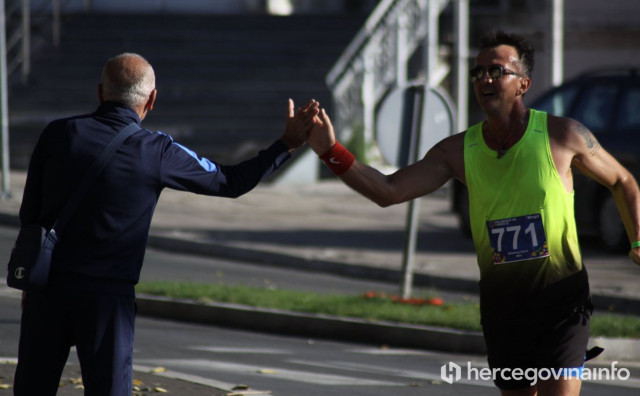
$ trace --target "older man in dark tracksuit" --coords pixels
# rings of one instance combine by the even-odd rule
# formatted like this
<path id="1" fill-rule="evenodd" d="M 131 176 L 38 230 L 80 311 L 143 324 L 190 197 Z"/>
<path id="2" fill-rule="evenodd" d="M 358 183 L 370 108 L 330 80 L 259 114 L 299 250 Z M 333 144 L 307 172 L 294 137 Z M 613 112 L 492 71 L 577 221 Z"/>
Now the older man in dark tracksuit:
<path id="1" fill-rule="evenodd" d="M 306 142 L 319 105 L 313 100 L 295 113 L 291 99 L 285 131 L 280 139 L 251 159 L 234 166 L 222 165 L 197 156 L 194 152 L 174 142 L 170 136 L 142 128 L 127 139 L 97 178 L 69 224 L 61 233 L 53 256 L 52 269 L 48 286 L 43 291 L 29 291 L 24 297 L 18 363 L 15 378 L 15 395 L 55 395 L 71 346 L 76 345 L 81 366 L 86 395 L 131 395 L 132 363 L 135 315 L 134 286 L 139 279 L 152 216 L 160 194 L 164 187 L 213 196 L 237 197 L 249 191 L 284 162 L 293 150 Z M 127 53 L 111 58 L 104 67 L 99 92 L 100 105 L 94 113 L 53 121 L 44 130 L 34 150 L 29 168 L 20 215 L 21 223 L 51 227 L 83 174 L 103 147 L 124 127 L 133 122 L 138 124 L 153 107 L 156 98 L 155 77 L 151 65 L 139 55 Z"/>

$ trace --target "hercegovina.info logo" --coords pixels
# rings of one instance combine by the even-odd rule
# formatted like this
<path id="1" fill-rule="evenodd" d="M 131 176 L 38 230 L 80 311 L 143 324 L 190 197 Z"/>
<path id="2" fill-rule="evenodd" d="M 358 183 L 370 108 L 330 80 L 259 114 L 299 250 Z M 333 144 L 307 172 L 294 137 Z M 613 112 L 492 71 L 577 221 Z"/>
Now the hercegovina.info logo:
<path id="1" fill-rule="evenodd" d="M 501 379 L 506 381 L 517 380 L 515 381 L 528 380 L 531 386 L 535 385 L 539 381 L 565 379 L 574 378 L 578 377 L 583 380 L 592 380 L 596 381 L 607 380 L 628 380 L 630 376 L 630 372 L 627 368 L 617 367 L 619 362 L 613 361 L 610 367 L 558 369 L 536 368 L 529 368 L 525 369 L 515 368 L 494 368 L 484 367 L 480 368 L 474 367 L 471 362 L 467 362 L 466 367 L 450 362 L 441 367 L 441 377 L 443 381 L 452 384 L 463 379 L 467 381 L 492 381 L 496 379 Z M 463 376 L 463 368 L 465 369 L 467 375 Z"/>

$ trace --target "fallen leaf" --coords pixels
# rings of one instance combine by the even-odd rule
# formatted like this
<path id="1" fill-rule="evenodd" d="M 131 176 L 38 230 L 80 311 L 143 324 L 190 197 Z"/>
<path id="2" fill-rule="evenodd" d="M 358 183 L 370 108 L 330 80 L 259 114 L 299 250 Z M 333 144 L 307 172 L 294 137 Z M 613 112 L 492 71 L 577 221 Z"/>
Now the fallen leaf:
<path id="1" fill-rule="evenodd" d="M 153 373 L 163 373 L 167 371 L 167 369 L 163 367 L 157 367 L 153 369 L 150 371 Z"/>
<path id="2" fill-rule="evenodd" d="M 169 392 L 165 389 L 161 387 L 155 387 L 154 390 L 155 392 L 162 393 L 167 393 Z"/>
<path id="3" fill-rule="evenodd" d="M 272 369 L 259 369 L 257 372 L 260 374 L 277 374 L 277 371 Z"/>
<path id="4" fill-rule="evenodd" d="M 427 299 L 427 304 L 431 305 L 440 306 L 444 304 L 444 300 L 442 298 L 434 297 L 436 298 Z"/>

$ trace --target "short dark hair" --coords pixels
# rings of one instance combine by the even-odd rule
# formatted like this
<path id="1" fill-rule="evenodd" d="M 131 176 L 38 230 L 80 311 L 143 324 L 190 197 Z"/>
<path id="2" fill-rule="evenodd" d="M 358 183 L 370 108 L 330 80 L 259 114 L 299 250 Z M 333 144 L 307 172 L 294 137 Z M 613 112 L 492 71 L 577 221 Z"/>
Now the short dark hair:
<path id="1" fill-rule="evenodd" d="M 502 45 L 507 45 L 515 48 L 519 57 L 520 62 L 524 68 L 523 72 L 528 77 L 530 77 L 534 67 L 534 48 L 525 38 L 519 35 L 506 33 L 502 31 L 497 31 L 493 32 L 489 32 L 482 36 L 480 40 L 480 50 L 484 49 L 493 48 Z"/>

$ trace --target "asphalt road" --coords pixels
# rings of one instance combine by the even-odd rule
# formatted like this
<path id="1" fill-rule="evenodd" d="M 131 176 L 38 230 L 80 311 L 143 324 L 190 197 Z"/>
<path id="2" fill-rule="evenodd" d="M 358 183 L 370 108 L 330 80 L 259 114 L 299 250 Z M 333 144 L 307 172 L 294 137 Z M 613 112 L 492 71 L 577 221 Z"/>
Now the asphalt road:
<path id="1" fill-rule="evenodd" d="M 478 368 L 486 367 L 485 357 L 438 353 L 421 350 L 395 349 L 377 345 L 368 345 L 265 334 L 208 326 L 139 317 L 136 328 L 135 364 L 143 368 L 162 367 L 173 373 L 192 376 L 202 382 L 217 383 L 228 387 L 243 384 L 253 389 L 270 391 L 275 395 L 363 395 L 372 396 L 393 394 L 412 395 L 495 395 L 496 391 L 490 381 L 468 381 L 464 378 L 451 385 L 441 379 L 441 367 L 452 362 L 464 367 L 469 363 Z M 398 288 L 393 284 L 348 278 L 333 275 L 281 268 L 163 252 L 149 249 L 142 276 L 143 280 L 192 280 L 310 290 L 357 293 L 372 290 L 392 292 Z M 20 311 L 16 292 L 5 290 L 0 299 L 0 357 L 16 358 Z M 636 395 L 640 389 L 640 364 L 624 364 L 632 375 L 631 381 L 606 381 L 602 384 L 585 383 L 582 395 Z M 17 231 L 11 228 L 0 228 L 0 251 L 8 252 Z M 77 373 L 77 360 L 73 352 L 67 368 Z M 0 276 L 4 276 L 6 269 L 1 266 Z M 605 367 L 607 362 L 598 362 Z"/>
<path id="2" fill-rule="evenodd" d="M 254 390 L 271 391 L 272 395 L 285 396 L 379 396 L 393 394 L 406 396 L 431 394 L 436 395 L 496 395 L 496 390 L 490 381 L 467 379 L 465 370 L 460 381 L 449 384 L 441 380 L 441 367 L 454 362 L 462 367 L 486 368 L 485 357 L 431 352 L 422 350 L 388 348 L 383 346 L 368 345 L 265 334 L 200 325 L 139 317 L 136 326 L 136 343 L 134 361 L 137 368 L 164 368 L 170 375 L 189 376 L 197 381 L 216 384 L 229 388 L 243 384 Z M 13 297 L 0 296 L 0 354 L 4 359 L 16 357 L 20 311 L 16 293 Z M 621 365 L 632 373 L 632 381 L 607 381 L 603 384 L 588 383 L 584 385 L 582 394 L 587 396 L 604 395 L 636 395 L 640 390 L 640 365 Z M 68 366 L 71 377 L 65 377 L 65 381 L 78 376 L 76 355 L 71 353 Z M 192 389 L 189 394 L 195 396 L 211 394 L 202 387 L 197 391 Z M 69 395 L 82 393 L 68 386 L 64 389 Z M 150 380 L 148 375 L 145 381 L 162 383 L 162 379 Z M 11 378 L 2 378 L 2 383 L 9 383 Z M 0 390 L 0 394 L 10 394 L 10 390 Z"/>

